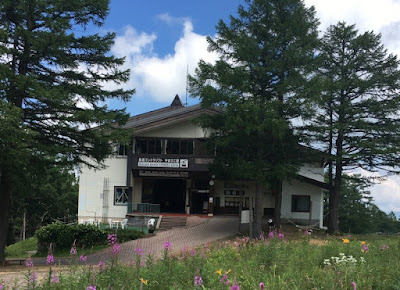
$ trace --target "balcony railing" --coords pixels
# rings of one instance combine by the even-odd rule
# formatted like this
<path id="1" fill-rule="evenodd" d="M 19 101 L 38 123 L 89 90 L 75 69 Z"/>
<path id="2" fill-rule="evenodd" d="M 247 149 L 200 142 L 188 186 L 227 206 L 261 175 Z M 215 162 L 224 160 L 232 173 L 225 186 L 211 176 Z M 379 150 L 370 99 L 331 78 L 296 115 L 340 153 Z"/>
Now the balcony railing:
<path id="1" fill-rule="evenodd" d="M 128 212 L 130 208 L 130 212 L 143 213 L 160 213 L 160 204 L 142 203 L 130 203 L 128 207 Z"/>

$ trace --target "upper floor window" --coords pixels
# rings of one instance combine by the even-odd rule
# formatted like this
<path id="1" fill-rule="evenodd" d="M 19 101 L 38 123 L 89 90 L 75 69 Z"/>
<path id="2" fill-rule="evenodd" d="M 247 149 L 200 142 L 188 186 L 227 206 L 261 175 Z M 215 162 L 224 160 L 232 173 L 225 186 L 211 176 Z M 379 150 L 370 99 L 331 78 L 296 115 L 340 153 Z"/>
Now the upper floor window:
<path id="1" fill-rule="evenodd" d="M 187 155 L 193 155 L 195 151 L 195 139 L 184 139 L 170 138 L 166 139 L 156 138 L 136 138 L 135 153 L 142 154 L 164 154 Z"/>
<path id="2" fill-rule="evenodd" d="M 117 155 L 120 156 L 127 156 L 128 152 L 128 146 L 127 144 L 119 143 L 118 142 L 117 149 Z"/>

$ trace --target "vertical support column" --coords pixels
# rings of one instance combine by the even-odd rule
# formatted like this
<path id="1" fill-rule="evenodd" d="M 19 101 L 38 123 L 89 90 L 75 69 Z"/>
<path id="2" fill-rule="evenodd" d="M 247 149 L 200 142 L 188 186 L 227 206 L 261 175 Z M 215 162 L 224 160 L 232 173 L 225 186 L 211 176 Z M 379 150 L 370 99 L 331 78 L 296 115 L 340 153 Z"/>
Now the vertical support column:
<path id="1" fill-rule="evenodd" d="M 186 188 L 185 205 L 185 212 L 186 214 L 190 214 L 190 196 L 192 185 L 192 180 L 190 179 L 186 179 Z"/>

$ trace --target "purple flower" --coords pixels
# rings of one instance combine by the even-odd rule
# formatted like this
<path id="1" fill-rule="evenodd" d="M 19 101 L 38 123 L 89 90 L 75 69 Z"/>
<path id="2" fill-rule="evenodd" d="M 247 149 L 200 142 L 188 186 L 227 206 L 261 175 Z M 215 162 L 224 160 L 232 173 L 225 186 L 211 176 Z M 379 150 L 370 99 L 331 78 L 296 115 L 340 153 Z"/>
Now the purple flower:
<path id="1" fill-rule="evenodd" d="M 33 283 L 37 281 L 37 274 L 35 272 L 31 272 L 33 273 L 29 276 L 28 281 L 29 283 Z"/>
<path id="2" fill-rule="evenodd" d="M 203 284 L 203 282 L 202 277 L 199 276 L 195 276 L 194 281 L 194 286 L 202 286 Z"/>
<path id="3" fill-rule="evenodd" d="M 112 253 L 114 256 L 120 253 L 121 250 L 119 245 L 120 244 L 116 243 L 112 245 Z"/>
<path id="4" fill-rule="evenodd" d="M 353 288 L 353 290 L 356 290 L 357 286 L 356 288 L 356 283 L 354 282 L 352 282 Z"/>
<path id="5" fill-rule="evenodd" d="M 385 244 L 380 247 L 382 251 L 383 250 L 389 249 L 389 246 L 386 244 Z"/>
<path id="6" fill-rule="evenodd" d="M 240 289 L 239 285 L 234 285 L 229 289 L 234 290 L 240 290 Z"/>
<path id="7" fill-rule="evenodd" d="M 260 290 L 264 290 L 264 283 L 261 282 L 260 284 L 259 282 Z"/>
<path id="8" fill-rule="evenodd" d="M 136 248 L 135 250 L 134 248 L 134 253 L 140 256 L 143 256 L 143 250 L 140 248 Z"/>
<path id="9" fill-rule="evenodd" d="M 100 261 L 99 260 L 98 266 L 100 271 L 104 270 L 106 264 L 104 263 L 106 262 Z"/>
<path id="10" fill-rule="evenodd" d="M 191 256 L 196 256 L 196 250 L 194 249 L 190 251 Z"/>
<path id="11" fill-rule="evenodd" d="M 31 258 L 28 258 L 25 263 L 26 267 L 33 267 L 34 266 L 33 262 Z"/>
<path id="12" fill-rule="evenodd" d="M 366 244 L 363 244 L 362 247 L 362 252 L 364 253 L 368 252 L 368 248 Z"/>
<path id="13" fill-rule="evenodd" d="M 168 240 L 167 240 L 164 245 L 164 249 L 169 251 L 170 250 L 172 245 L 171 244 Z"/>
<path id="14" fill-rule="evenodd" d="M 4 287 L 1 283 L 0 286 L 0 290 L 2 290 Z"/>
<path id="15" fill-rule="evenodd" d="M 96 290 L 96 286 L 95 285 L 91 285 L 87 287 L 86 290 Z"/>
<path id="16" fill-rule="evenodd" d="M 53 283 L 59 283 L 59 278 L 57 274 L 55 273 L 54 272 L 51 276 L 51 278 L 50 282 Z"/>
<path id="17" fill-rule="evenodd" d="M 118 239 L 116 234 L 109 234 L 107 240 L 108 238 L 108 243 L 110 246 L 115 244 L 118 243 Z"/>
<path id="18" fill-rule="evenodd" d="M 85 262 L 87 258 L 87 256 L 83 255 L 81 255 L 79 259 L 81 262 Z"/>
<path id="19" fill-rule="evenodd" d="M 271 238 L 275 237 L 274 236 L 274 232 L 270 231 L 272 232 L 269 232 L 268 236 Z"/>
<path id="20" fill-rule="evenodd" d="M 284 239 L 282 238 L 284 238 L 284 234 L 282 233 L 278 233 L 278 238 Z"/>
<path id="21" fill-rule="evenodd" d="M 47 263 L 46 261 L 47 265 L 54 265 L 55 263 L 54 256 L 50 254 L 47 256 Z"/>
<path id="22" fill-rule="evenodd" d="M 71 247 L 70 254 L 71 255 L 76 255 L 77 253 L 76 249 L 73 245 L 73 247 Z"/>

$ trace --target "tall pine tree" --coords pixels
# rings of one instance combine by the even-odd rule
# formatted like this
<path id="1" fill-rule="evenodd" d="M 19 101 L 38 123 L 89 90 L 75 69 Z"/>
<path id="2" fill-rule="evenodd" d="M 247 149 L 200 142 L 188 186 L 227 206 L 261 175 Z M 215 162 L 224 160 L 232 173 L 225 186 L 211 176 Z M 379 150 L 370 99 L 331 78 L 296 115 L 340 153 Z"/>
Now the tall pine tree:
<path id="1" fill-rule="evenodd" d="M 13 131 L 8 128 L 0 128 L 0 136 L 7 135 L 5 142 L 0 143 L 6 150 L 1 154 L 0 163 L 0 261 L 4 259 L 4 250 L 7 237 L 10 206 L 13 192 L 17 188 L 15 184 L 23 174 L 18 174 L 23 170 L 30 170 L 30 162 L 56 161 L 61 164 L 84 162 L 89 162 L 90 158 L 100 161 L 108 154 L 112 153 L 112 140 L 123 139 L 126 133 L 114 124 L 126 122 L 128 116 L 124 110 L 109 110 L 105 104 L 107 98 L 116 98 L 127 101 L 133 92 L 120 89 L 108 90 L 103 87 L 108 83 L 121 83 L 127 81 L 130 72 L 118 69 L 124 60 L 110 55 L 109 52 L 115 37 L 114 32 L 103 35 L 86 33 L 85 29 L 101 27 L 108 13 L 109 0 L 70 0 L 66 1 L 54 0 L 1 0 L 0 5 L 0 100 L 6 114 L 11 113 L 10 117 L 0 117 L 5 124 L 17 124 L 18 130 Z M 9 131 L 25 138 L 15 138 L 3 133 Z M 18 156 L 18 147 L 23 148 L 24 156 Z M 85 130 L 95 124 L 100 126 L 95 130 Z"/>
<path id="2" fill-rule="evenodd" d="M 201 61 L 194 77 L 190 79 L 191 94 L 199 97 L 203 106 L 219 107 L 225 112 L 221 115 L 204 117 L 201 121 L 201 125 L 212 130 L 210 141 L 218 147 L 213 169 L 220 177 L 222 173 L 225 178 L 254 180 L 256 185 L 255 215 L 253 237 L 260 236 L 262 229 L 261 220 L 263 213 L 263 188 L 268 187 L 275 195 L 275 219 L 279 224 L 281 204 L 281 187 L 282 181 L 293 177 L 298 168 L 297 152 L 299 137 L 295 134 L 291 120 L 302 115 L 304 111 L 304 99 L 309 91 L 308 76 L 313 67 L 315 50 L 318 43 L 317 34 L 318 22 L 313 8 L 306 8 L 302 0 L 247 0 L 245 6 L 239 6 L 237 19 L 231 15 L 229 26 L 221 20 L 217 26 L 217 36 L 215 40 L 208 38 L 210 50 L 218 53 L 220 57 L 216 64 L 211 64 Z"/>
<path id="3" fill-rule="evenodd" d="M 399 85 L 400 81 L 399 61 L 395 56 L 387 53 L 381 42 L 380 36 L 370 32 L 359 34 L 354 25 L 349 25 L 341 22 L 336 25 L 329 27 L 324 37 L 320 55 L 321 59 L 321 65 L 318 72 L 321 82 L 322 94 L 318 95 L 315 114 L 307 128 L 315 144 L 327 153 L 328 167 L 328 178 L 330 187 L 328 229 L 330 233 L 338 232 L 340 190 L 344 171 L 359 168 L 369 171 L 380 169 L 385 170 L 397 170 L 400 159 L 400 120 L 398 114 L 400 107 Z"/>

